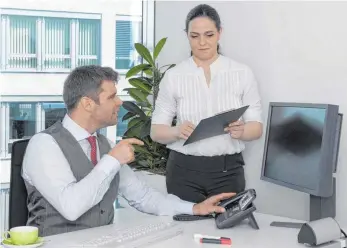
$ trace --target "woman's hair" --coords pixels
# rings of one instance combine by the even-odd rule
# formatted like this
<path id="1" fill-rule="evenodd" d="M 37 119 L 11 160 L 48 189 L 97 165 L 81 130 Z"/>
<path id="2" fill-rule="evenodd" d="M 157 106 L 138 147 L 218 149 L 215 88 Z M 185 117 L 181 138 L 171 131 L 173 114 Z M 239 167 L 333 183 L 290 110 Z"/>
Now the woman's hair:
<path id="1" fill-rule="evenodd" d="M 206 4 L 201 4 L 199 5 L 198 5 L 192 9 L 191 9 L 186 18 L 185 28 L 185 32 L 188 32 L 189 24 L 192 20 L 198 17 L 207 17 L 212 20 L 215 24 L 216 27 L 218 31 L 218 33 L 221 29 L 221 22 L 220 17 L 217 11 L 212 7 Z M 217 46 L 217 51 L 219 54 L 219 43 Z"/>

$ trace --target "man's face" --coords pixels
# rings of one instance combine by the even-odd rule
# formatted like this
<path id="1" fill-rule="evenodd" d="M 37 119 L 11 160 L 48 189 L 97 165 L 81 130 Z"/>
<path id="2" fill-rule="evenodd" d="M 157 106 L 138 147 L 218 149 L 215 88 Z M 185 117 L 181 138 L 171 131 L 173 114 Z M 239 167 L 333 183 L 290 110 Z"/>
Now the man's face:
<path id="1" fill-rule="evenodd" d="M 117 95 L 117 89 L 115 83 L 112 81 L 104 81 L 101 86 L 101 91 L 99 95 L 99 104 L 95 103 L 92 113 L 93 118 L 95 118 L 96 122 L 100 124 L 100 128 L 103 127 L 112 126 L 117 124 L 118 114 L 120 107 L 123 103 Z"/>

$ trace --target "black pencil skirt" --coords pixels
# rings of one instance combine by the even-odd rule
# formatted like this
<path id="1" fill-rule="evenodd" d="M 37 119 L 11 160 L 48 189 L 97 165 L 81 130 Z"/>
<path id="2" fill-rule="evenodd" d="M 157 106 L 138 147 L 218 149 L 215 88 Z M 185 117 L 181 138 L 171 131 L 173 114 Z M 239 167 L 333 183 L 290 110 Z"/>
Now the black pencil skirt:
<path id="1" fill-rule="evenodd" d="M 186 155 L 175 151 L 171 151 L 168 160 L 166 170 L 166 184 L 168 193 L 173 194 L 184 200 L 196 203 L 202 202 L 207 198 L 213 195 L 226 192 L 233 192 L 237 193 L 243 191 L 245 188 L 244 163 L 243 157 L 241 153 L 230 155 L 215 156 L 211 157 Z"/>

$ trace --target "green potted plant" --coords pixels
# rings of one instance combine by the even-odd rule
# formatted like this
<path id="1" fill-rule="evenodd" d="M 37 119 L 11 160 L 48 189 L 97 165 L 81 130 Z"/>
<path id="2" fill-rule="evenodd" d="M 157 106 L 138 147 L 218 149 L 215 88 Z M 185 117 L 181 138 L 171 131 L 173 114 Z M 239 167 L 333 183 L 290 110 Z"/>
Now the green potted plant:
<path id="1" fill-rule="evenodd" d="M 166 42 L 167 38 L 162 38 L 156 45 L 152 55 L 149 51 L 142 43 L 135 43 L 135 48 L 138 53 L 143 59 L 144 63 L 134 66 L 127 72 L 126 77 L 132 87 L 124 89 L 135 101 L 124 101 L 123 106 L 128 112 L 122 119 L 122 121 L 128 121 L 126 133 L 125 131 L 123 138 L 138 138 L 144 142 L 144 146 L 135 146 L 135 161 L 129 165 L 136 169 L 149 171 L 158 174 L 164 175 L 167 160 L 169 152 L 165 145 L 153 141 L 150 136 L 151 119 L 159 89 L 159 85 L 167 70 L 175 66 L 175 64 L 171 64 L 159 67 L 156 62 L 159 55 Z"/>

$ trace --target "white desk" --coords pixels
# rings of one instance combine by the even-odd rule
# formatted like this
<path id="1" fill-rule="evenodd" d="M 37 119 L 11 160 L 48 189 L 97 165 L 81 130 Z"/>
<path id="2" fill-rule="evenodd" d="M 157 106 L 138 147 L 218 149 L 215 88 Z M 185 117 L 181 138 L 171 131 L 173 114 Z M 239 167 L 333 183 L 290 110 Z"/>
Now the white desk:
<path id="1" fill-rule="evenodd" d="M 184 230 L 183 234 L 150 246 L 154 248 L 190 248 L 188 247 L 212 248 L 217 247 L 222 248 L 231 246 L 208 244 L 199 244 L 193 240 L 193 234 L 198 233 L 208 235 L 231 237 L 232 241 L 232 248 L 302 248 L 306 246 L 297 243 L 297 236 L 299 229 L 273 227 L 269 226 L 272 221 L 294 221 L 290 219 L 261 214 L 255 214 L 260 230 L 253 230 L 247 223 L 236 226 L 230 229 L 217 229 L 213 219 L 190 222 L 180 222 Z M 124 228 L 144 224 L 160 221 L 172 221 L 171 217 L 159 217 L 141 213 L 132 209 L 126 208 L 115 211 L 115 224 L 91 229 L 78 231 L 64 234 L 46 237 L 47 242 L 42 248 L 63 247 L 68 247 L 74 243 L 98 237 L 105 233 L 105 231 L 110 232 L 113 227 L 120 228 Z"/>

